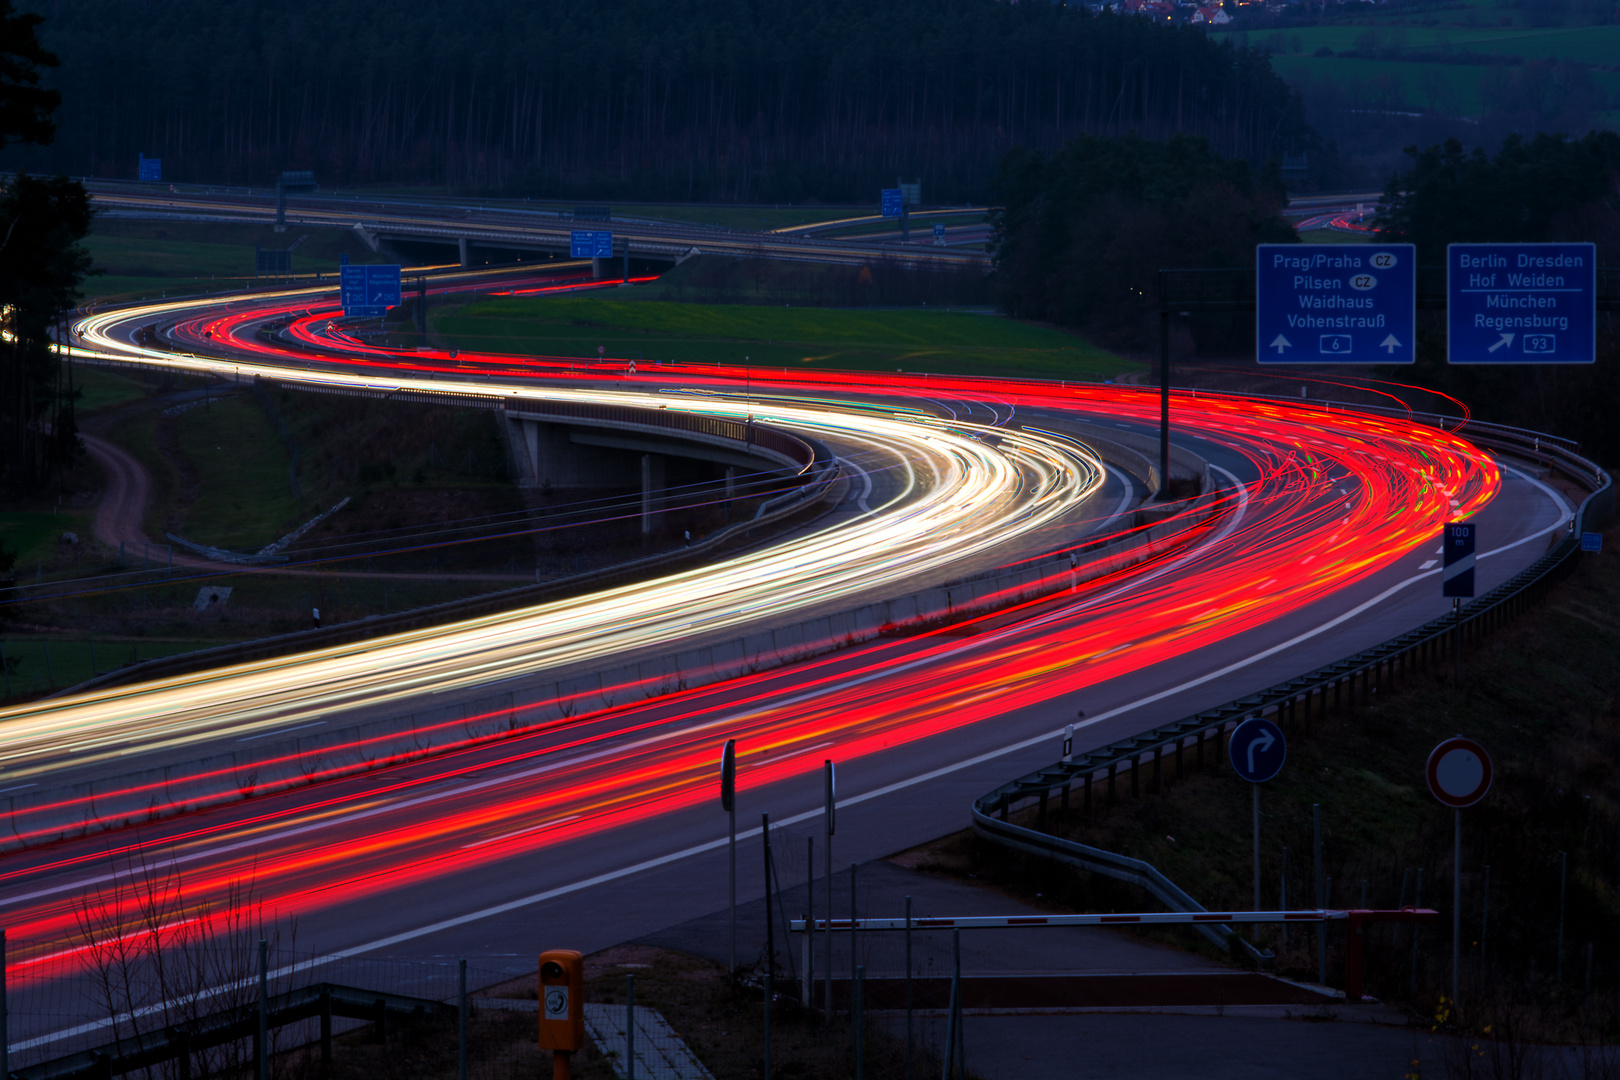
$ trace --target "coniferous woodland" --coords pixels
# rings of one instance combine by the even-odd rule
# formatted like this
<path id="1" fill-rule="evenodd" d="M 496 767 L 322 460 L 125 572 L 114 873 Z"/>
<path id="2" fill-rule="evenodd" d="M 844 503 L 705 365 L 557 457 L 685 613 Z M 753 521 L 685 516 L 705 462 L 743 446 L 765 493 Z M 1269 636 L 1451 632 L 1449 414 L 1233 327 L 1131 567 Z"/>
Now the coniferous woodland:
<path id="1" fill-rule="evenodd" d="M 133 178 L 139 153 L 163 158 L 166 180 L 263 184 L 284 168 L 313 168 L 322 184 L 428 184 L 504 195 L 737 201 L 868 200 L 899 175 L 922 178 L 927 202 L 983 198 L 1000 159 L 1009 147 L 1054 148 L 1076 135 L 1204 136 L 1217 152 L 1255 162 L 1308 149 L 1311 138 L 1298 100 L 1259 53 L 1214 43 L 1200 31 L 1054 5 L 967 0 L 644 0 L 477 4 L 454 0 L 338 4 L 291 0 L 31 0 L 48 18 L 41 37 L 64 61 L 49 82 L 64 95 L 56 143 L 20 160 L 38 171 Z"/>
<path id="2" fill-rule="evenodd" d="M 53 328 L 60 315 L 78 299 L 78 287 L 91 261 L 78 242 L 89 232 L 91 214 L 88 196 L 81 184 L 62 178 L 44 179 L 19 173 L 0 182 L 0 485 L 34 487 L 71 462 L 80 449 L 73 412 L 74 391 L 54 347 Z M 16 143 L 47 145 L 54 135 L 53 112 L 60 102 L 56 92 L 41 85 L 41 71 L 57 64 L 57 58 L 41 47 L 37 37 L 38 16 L 16 13 L 9 0 L 0 0 L 0 148 Z M 0 575 L 8 568 L 7 553 L 0 547 Z"/>

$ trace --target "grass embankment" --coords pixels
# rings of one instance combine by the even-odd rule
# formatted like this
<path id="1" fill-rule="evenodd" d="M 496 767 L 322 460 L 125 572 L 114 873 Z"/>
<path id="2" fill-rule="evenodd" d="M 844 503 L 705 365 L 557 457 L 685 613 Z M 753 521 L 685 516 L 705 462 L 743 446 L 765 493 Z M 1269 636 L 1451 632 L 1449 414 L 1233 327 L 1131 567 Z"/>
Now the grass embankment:
<path id="1" fill-rule="evenodd" d="M 461 349 L 530 355 L 592 356 L 603 346 L 609 356 L 683 362 L 741 364 L 792 369 L 837 369 L 1080 379 L 1108 377 L 1135 366 L 1071 333 L 985 314 L 929 310 L 846 309 L 686 303 L 581 297 L 491 300 L 434 313 L 433 330 L 443 340 Z"/>
<path id="2" fill-rule="evenodd" d="M 1519 1028 L 1552 1039 L 1620 1037 L 1620 672 L 1620 560 L 1614 553 L 1620 527 L 1610 527 L 1602 556 L 1590 556 L 1537 607 L 1463 656 L 1461 692 L 1450 685 L 1450 658 L 1364 699 L 1293 727 L 1284 771 L 1262 789 L 1262 898 L 1268 907 L 1279 902 L 1285 846 L 1290 906 L 1315 907 L 1312 877 L 1312 806 L 1322 806 L 1324 871 L 1330 906 L 1360 906 L 1390 907 L 1418 900 L 1416 874 L 1423 871 L 1422 904 L 1440 911 L 1441 924 L 1420 934 L 1415 964 L 1410 934 L 1383 927 L 1370 933 L 1367 951 L 1369 991 L 1433 1017 L 1449 989 L 1453 819 L 1427 792 L 1423 767 L 1438 741 L 1459 733 L 1475 738 L 1491 753 L 1497 771 L 1488 797 L 1463 815 L 1463 1023 L 1477 1028 L 1512 1017 Z M 1122 777 L 1120 805 L 1106 809 L 1104 785 L 1093 785 L 1094 814 L 1082 815 L 1077 789 L 1072 818 L 1051 825 L 1059 835 L 1149 861 L 1210 909 L 1247 909 L 1252 905 L 1251 789 L 1226 767 L 1196 774 L 1188 751 L 1186 780 L 1176 783 L 1173 762 L 1165 760 L 1165 793 L 1151 794 L 1152 765 L 1145 767 L 1142 797 L 1133 801 Z M 961 833 L 912 861 L 950 872 L 974 871 L 1039 902 L 1080 911 L 1137 910 L 1153 904 L 1138 889 L 1019 856 Z M 1280 959 L 1284 974 L 1315 979 L 1314 934 L 1296 929 Z M 1560 854 L 1568 853 L 1569 874 L 1561 984 L 1558 980 Z M 1342 986 L 1342 933 L 1330 933 L 1329 981 Z M 1486 865 L 1490 866 L 1488 928 L 1481 967 Z M 1280 947 L 1274 931 L 1261 937 Z"/>
<path id="3" fill-rule="evenodd" d="M 100 274 L 88 278 L 82 288 L 86 298 L 114 300 L 184 296 L 241 287 L 255 281 L 255 243 L 266 249 L 293 248 L 292 267 L 294 275 L 335 274 L 345 253 L 355 263 L 397 261 L 391 256 L 371 252 L 349 229 L 294 226 L 280 235 L 269 226 L 182 222 L 159 222 L 123 219 L 98 219 L 85 243 Z"/>

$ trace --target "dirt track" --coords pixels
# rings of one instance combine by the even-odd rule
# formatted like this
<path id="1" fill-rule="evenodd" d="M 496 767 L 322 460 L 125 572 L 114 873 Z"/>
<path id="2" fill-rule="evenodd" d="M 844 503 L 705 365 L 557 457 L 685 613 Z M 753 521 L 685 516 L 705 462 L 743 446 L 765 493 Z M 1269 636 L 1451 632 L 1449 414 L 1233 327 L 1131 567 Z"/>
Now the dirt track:
<path id="1" fill-rule="evenodd" d="M 150 541 L 142 527 L 145 509 L 151 490 L 150 476 L 138 460 L 118 446 L 98 436 L 81 434 L 88 453 L 104 469 L 107 480 L 107 489 L 96 512 L 93 528 L 96 538 L 110 547 L 117 547 L 120 543 L 145 544 Z"/>

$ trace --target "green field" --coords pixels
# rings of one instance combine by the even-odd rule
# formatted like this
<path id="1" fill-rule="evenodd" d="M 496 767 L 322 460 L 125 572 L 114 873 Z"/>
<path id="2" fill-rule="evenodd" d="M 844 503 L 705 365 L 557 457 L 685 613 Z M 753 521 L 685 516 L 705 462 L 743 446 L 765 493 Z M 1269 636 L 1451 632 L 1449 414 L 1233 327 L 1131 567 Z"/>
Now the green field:
<path id="1" fill-rule="evenodd" d="M 0 547 L 17 555 L 16 572 L 19 577 L 31 580 L 37 564 L 53 562 L 60 554 L 60 537 L 65 532 L 74 532 L 87 542 L 90 535 L 92 515 L 89 511 L 64 509 L 60 512 L 51 510 L 12 510 L 0 512 Z"/>
<path id="2" fill-rule="evenodd" d="M 985 314 L 915 309 L 839 309 L 696 304 L 575 297 L 490 300 L 434 314 L 433 331 L 449 345 L 469 350 L 530 355 L 595 356 L 602 345 L 608 356 L 687 362 L 750 363 L 763 366 L 798 367 L 1082 379 L 1112 376 L 1135 366 L 1071 333 Z"/>
<path id="3" fill-rule="evenodd" d="M 0 638 L 0 655 L 5 659 L 0 675 L 0 699 L 28 697 L 77 685 L 93 677 L 130 664 L 223 644 L 226 640 L 170 640 L 123 637 L 8 637 Z"/>
<path id="4" fill-rule="evenodd" d="M 80 362 L 74 364 L 74 385 L 79 394 L 75 409 L 80 418 L 145 397 L 149 391 L 147 386 L 139 379 L 113 371 L 94 367 Z"/>
<path id="5" fill-rule="evenodd" d="M 1269 50 L 1273 67 L 1289 83 L 1306 86 L 1315 81 L 1354 84 L 1374 98 L 1399 90 L 1400 99 L 1371 103 L 1369 107 L 1415 106 L 1458 115 L 1479 115 L 1493 104 L 1482 95 L 1482 81 L 1488 73 L 1503 71 L 1499 65 L 1457 62 L 1469 54 L 1508 59 L 1518 64 L 1555 60 L 1587 65 L 1593 84 L 1607 94 L 1611 109 L 1604 115 L 1611 124 L 1620 112 L 1620 71 L 1614 70 L 1615 58 L 1620 56 L 1620 25 L 1540 27 L 1524 24 L 1524 10 L 1479 3 L 1426 13 L 1395 8 L 1350 24 L 1332 24 L 1282 31 L 1229 32 L 1223 37 Z"/>

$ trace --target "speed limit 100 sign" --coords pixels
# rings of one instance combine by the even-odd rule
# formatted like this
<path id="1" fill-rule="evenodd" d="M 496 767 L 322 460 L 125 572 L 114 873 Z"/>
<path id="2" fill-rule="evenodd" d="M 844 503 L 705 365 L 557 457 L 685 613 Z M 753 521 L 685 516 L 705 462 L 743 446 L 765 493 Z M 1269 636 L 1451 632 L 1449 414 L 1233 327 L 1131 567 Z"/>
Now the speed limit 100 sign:
<path id="1" fill-rule="evenodd" d="M 1459 736 L 1444 741 L 1434 748 L 1428 759 L 1426 772 L 1429 789 L 1436 799 L 1448 807 L 1459 808 L 1470 806 L 1482 799 L 1489 789 L 1492 781 L 1492 765 L 1486 750 L 1475 741 Z"/>

